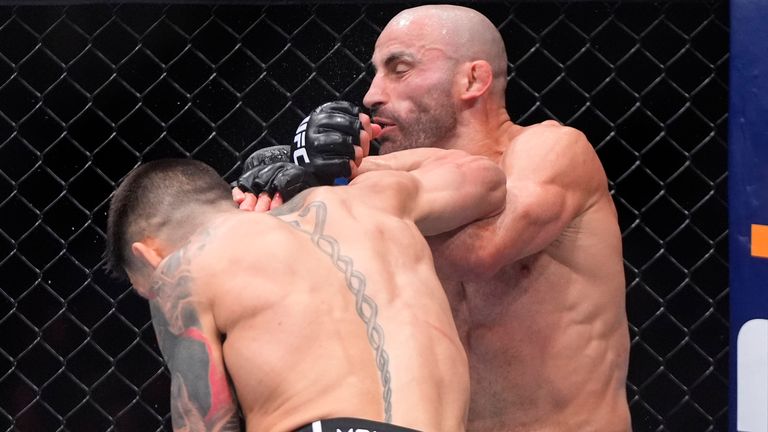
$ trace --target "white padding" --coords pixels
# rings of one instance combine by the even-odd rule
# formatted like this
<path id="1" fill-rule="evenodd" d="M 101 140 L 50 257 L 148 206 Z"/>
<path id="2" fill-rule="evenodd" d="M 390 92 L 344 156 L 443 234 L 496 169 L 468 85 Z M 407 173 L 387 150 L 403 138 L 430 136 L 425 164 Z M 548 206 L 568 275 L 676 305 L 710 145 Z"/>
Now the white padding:
<path id="1" fill-rule="evenodd" d="M 739 331 L 737 341 L 737 431 L 742 432 L 768 432 L 768 319 L 754 319 L 745 323 Z"/>

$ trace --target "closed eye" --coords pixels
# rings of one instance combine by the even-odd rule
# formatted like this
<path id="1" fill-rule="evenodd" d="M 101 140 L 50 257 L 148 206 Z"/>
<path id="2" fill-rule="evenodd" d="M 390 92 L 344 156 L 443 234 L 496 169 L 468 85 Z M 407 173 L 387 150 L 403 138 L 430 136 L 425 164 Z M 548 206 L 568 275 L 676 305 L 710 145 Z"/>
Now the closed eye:
<path id="1" fill-rule="evenodd" d="M 383 63 L 386 70 L 390 73 L 397 75 L 401 75 L 411 70 L 414 64 L 413 58 L 408 52 L 395 52 L 387 56 Z"/>
<path id="2" fill-rule="evenodd" d="M 392 66 L 391 69 L 394 74 L 400 75 L 405 73 L 411 69 L 411 65 L 408 64 L 404 62 L 398 62 Z"/>

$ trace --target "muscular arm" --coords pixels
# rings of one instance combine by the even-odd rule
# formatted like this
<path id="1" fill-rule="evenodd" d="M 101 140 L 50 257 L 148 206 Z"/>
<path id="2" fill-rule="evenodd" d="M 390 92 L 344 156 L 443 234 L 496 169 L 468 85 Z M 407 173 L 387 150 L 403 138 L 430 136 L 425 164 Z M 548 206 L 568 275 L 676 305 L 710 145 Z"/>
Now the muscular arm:
<path id="1" fill-rule="evenodd" d="M 416 148 L 407 150 L 390 153 L 385 155 L 365 157 L 356 171 L 356 175 L 360 175 L 368 172 L 388 170 L 411 172 L 425 165 L 435 164 L 439 164 L 445 161 L 455 160 L 460 157 L 467 156 L 463 152 L 433 148 Z"/>
<path id="2" fill-rule="evenodd" d="M 597 201 L 602 194 L 608 193 L 605 175 L 596 154 L 584 135 L 574 129 L 560 126 L 551 121 L 533 127 L 517 138 L 502 158 L 502 166 L 507 176 L 507 192 L 505 210 L 498 216 L 472 224 L 442 238 L 437 259 L 446 259 L 450 262 L 465 262 L 469 269 L 485 275 L 493 274 L 504 265 L 541 251 L 558 239 L 575 219 Z"/>
<path id="3" fill-rule="evenodd" d="M 366 158 L 361 166 L 362 173 L 351 183 L 361 190 L 363 199 L 371 201 L 371 205 L 385 206 L 394 211 L 401 217 L 412 218 L 424 235 L 432 235 L 444 232 L 476 220 L 499 213 L 503 209 L 505 192 L 505 176 L 498 166 L 487 158 L 469 155 L 462 151 L 434 149 L 407 150 L 384 156 Z"/>
<path id="4" fill-rule="evenodd" d="M 189 263 L 183 252 L 169 256 L 161 269 L 160 275 L 153 285 L 154 296 L 150 302 L 153 323 L 161 351 L 167 363 L 171 376 L 171 412 L 174 431 L 211 431 L 232 432 L 241 430 L 233 391 L 224 368 L 221 342 L 211 323 L 201 315 L 191 293 L 194 278 L 189 269 Z"/>

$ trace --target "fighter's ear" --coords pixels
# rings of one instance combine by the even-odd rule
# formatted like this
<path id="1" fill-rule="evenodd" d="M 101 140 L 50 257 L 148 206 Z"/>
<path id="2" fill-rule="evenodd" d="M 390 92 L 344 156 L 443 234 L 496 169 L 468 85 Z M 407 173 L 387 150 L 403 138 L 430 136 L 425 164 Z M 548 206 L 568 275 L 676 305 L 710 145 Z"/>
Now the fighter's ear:
<path id="1" fill-rule="evenodd" d="M 491 65 L 486 60 L 478 60 L 467 63 L 465 72 L 464 88 L 462 89 L 461 100 L 470 100 L 475 99 L 487 93 L 493 81 L 493 77 Z"/>
<path id="2" fill-rule="evenodd" d="M 134 242 L 131 246 L 131 250 L 134 256 L 140 261 L 151 266 L 154 270 L 163 259 L 164 255 L 157 241 L 151 238 L 140 242 Z"/>

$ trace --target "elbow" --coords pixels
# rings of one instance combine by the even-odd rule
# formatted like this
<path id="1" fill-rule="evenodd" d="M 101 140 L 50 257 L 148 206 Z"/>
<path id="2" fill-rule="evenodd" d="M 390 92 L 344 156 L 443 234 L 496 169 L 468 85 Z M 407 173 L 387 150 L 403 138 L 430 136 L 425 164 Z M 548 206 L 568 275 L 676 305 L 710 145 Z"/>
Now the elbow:
<path id="1" fill-rule="evenodd" d="M 506 207 L 507 199 L 506 176 L 499 170 L 501 177 L 493 179 L 489 182 L 486 197 L 487 195 L 487 203 L 489 207 L 489 216 L 496 216 L 502 214 Z"/>
<path id="2" fill-rule="evenodd" d="M 482 199 L 483 204 L 487 209 L 486 216 L 492 216 L 501 213 L 505 207 L 507 192 L 506 184 L 507 180 L 506 174 L 499 165 L 487 158 L 482 156 L 469 156 L 458 162 L 459 166 L 463 167 L 466 179 L 476 185 Z"/>
<path id="3" fill-rule="evenodd" d="M 477 246 L 471 253 L 466 262 L 469 265 L 464 270 L 464 274 L 470 279 L 486 279 L 500 271 L 506 261 L 503 258 L 503 251 L 499 250 L 494 244 L 483 244 Z"/>
<path id="4" fill-rule="evenodd" d="M 474 156 L 471 161 L 475 166 L 472 167 L 474 173 L 483 183 L 489 192 L 493 192 L 505 194 L 506 190 L 506 183 L 507 179 L 506 174 L 499 165 L 486 157 L 478 156 Z"/>

